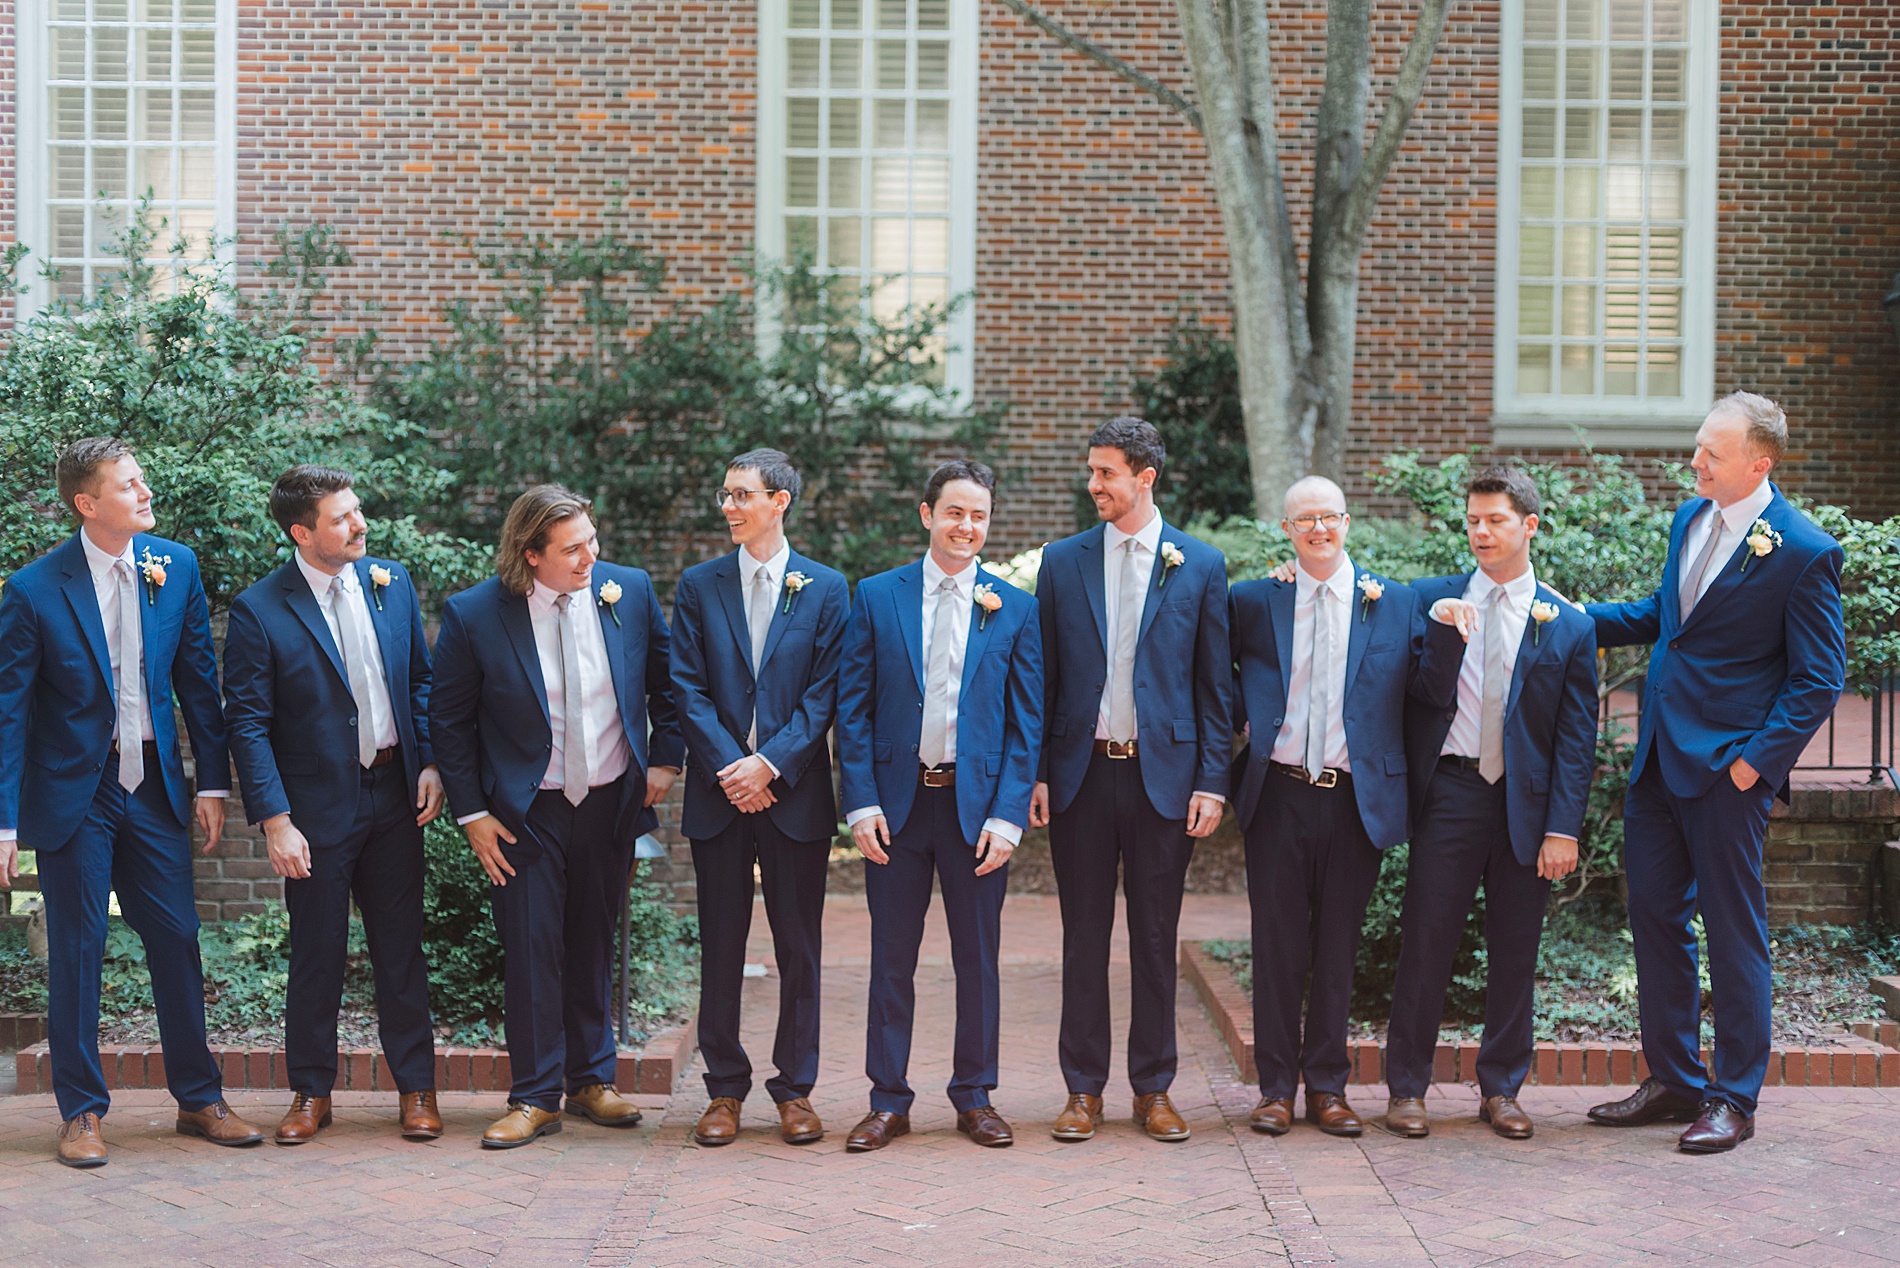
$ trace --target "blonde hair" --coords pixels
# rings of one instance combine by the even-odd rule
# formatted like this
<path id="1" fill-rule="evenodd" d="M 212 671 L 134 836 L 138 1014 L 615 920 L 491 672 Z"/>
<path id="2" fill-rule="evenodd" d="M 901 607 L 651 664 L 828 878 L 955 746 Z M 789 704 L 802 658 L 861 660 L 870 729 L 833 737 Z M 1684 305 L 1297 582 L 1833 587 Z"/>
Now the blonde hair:
<path id="1" fill-rule="evenodd" d="M 551 527 L 582 514 L 592 523 L 591 502 L 557 484 L 542 484 L 530 488 L 519 496 L 511 506 L 502 528 L 496 554 L 496 573 L 503 585 L 516 593 L 525 595 L 533 591 L 534 575 L 525 558 L 525 551 L 545 551 Z"/>
<path id="2" fill-rule="evenodd" d="M 1748 391 L 1736 391 L 1717 401 L 1710 412 L 1732 414 L 1747 422 L 1747 439 L 1758 453 L 1769 456 L 1778 467 L 1785 456 L 1788 439 L 1788 426 L 1785 414 L 1778 404 L 1766 397 Z"/>

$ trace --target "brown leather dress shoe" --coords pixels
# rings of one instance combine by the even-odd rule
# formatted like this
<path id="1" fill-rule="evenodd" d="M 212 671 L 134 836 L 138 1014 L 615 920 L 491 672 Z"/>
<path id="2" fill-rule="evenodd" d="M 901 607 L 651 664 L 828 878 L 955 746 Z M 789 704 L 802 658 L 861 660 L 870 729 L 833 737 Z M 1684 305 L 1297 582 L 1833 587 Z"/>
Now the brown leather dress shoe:
<path id="1" fill-rule="evenodd" d="M 401 1133 L 405 1138 L 416 1140 L 438 1139 L 444 1134 L 444 1125 L 441 1118 L 434 1089 L 426 1089 L 417 1092 L 401 1094 L 399 1101 Z"/>
<path id="2" fill-rule="evenodd" d="M 714 1147 L 731 1143 L 736 1139 L 740 1126 L 741 1103 L 737 1098 L 719 1097 L 712 1100 L 697 1121 L 693 1134 L 695 1142 L 703 1146 Z"/>
<path id="3" fill-rule="evenodd" d="M 1013 1134 L 1005 1119 L 991 1106 L 985 1105 L 958 1113 L 957 1129 L 971 1138 L 974 1143 L 987 1147 L 1006 1147 L 1013 1144 Z"/>
<path id="4" fill-rule="evenodd" d="M 1484 1098 L 1479 1111 L 1479 1121 L 1489 1123 L 1496 1134 L 1507 1139 L 1528 1139 L 1534 1134 L 1534 1126 L 1529 1116 L 1519 1105 L 1515 1097 L 1502 1095 Z"/>
<path id="5" fill-rule="evenodd" d="M 882 1149 L 893 1140 L 910 1132 L 909 1116 L 882 1111 L 872 1111 L 865 1116 L 846 1138 L 846 1150 L 853 1152 L 863 1152 Z"/>
<path id="6" fill-rule="evenodd" d="M 104 1166 L 109 1160 L 109 1153 L 103 1138 L 99 1116 L 90 1112 L 84 1112 L 62 1123 L 57 1133 L 56 1158 L 62 1165 L 82 1169 Z"/>
<path id="7" fill-rule="evenodd" d="M 481 1142 L 483 1148 L 504 1149 L 524 1146 L 544 1135 L 559 1133 L 563 1129 L 561 1112 L 544 1110 L 526 1103 L 510 1100 L 507 1114 L 494 1122 L 484 1133 Z"/>
<path id="8" fill-rule="evenodd" d="M 319 1130 L 332 1124 L 332 1103 L 330 1097 L 318 1097 L 297 1093 L 290 1108 L 283 1117 L 275 1132 L 275 1139 L 278 1144 L 291 1145 L 304 1143 L 314 1138 Z"/>
<path id="9" fill-rule="evenodd" d="M 197 1111 L 179 1111 L 175 1129 L 178 1134 L 200 1136 L 218 1145 L 237 1147 L 260 1143 L 266 1138 L 264 1133 L 235 1114 L 224 1100 L 220 1100 Z"/>
<path id="10" fill-rule="evenodd" d="M 1306 1119 L 1327 1134 L 1344 1137 L 1359 1137 L 1363 1131 L 1363 1123 L 1352 1109 L 1343 1095 L 1328 1093 L 1309 1093 L 1306 1098 Z"/>
<path id="11" fill-rule="evenodd" d="M 1055 1139 L 1069 1141 L 1081 1141 L 1091 1139 L 1097 1126 L 1104 1118 L 1102 1097 L 1088 1094 L 1071 1093 L 1064 1109 L 1052 1124 L 1051 1134 Z"/>
<path id="12" fill-rule="evenodd" d="M 1275 1137 L 1284 1135 L 1289 1131 L 1293 1112 L 1293 1102 L 1291 1098 L 1269 1098 L 1263 1097 L 1251 1113 L 1249 1122 L 1252 1129 Z"/>
<path id="13" fill-rule="evenodd" d="M 1692 1122 L 1697 1118 L 1699 1106 L 1697 1101 L 1674 1091 L 1653 1076 L 1644 1080 L 1633 1094 L 1622 1100 L 1600 1104 L 1588 1110 L 1588 1119 L 1599 1124 L 1620 1127 L 1646 1125 L 1659 1121 Z"/>
<path id="14" fill-rule="evenodd" d="M 1190 1135 L 1189 1127 L 1174 1108 L 1166 1091 L 1134 1097 L 1133 1106 L 1133 1117 L 1152 1139 L 1171 1142 L 1186 1141 Z"/>
<path id="15" fill-rule="evenodd" d="M 819 1141 L 824 1136 L 824 1128 L 820 1118 L 813 1109 L 808 1098 L 801 1097 L 778 1103 L 777 1107 L 781 1120 L 781 1137 L 786 1143 L 796 1145 Z"/>
<path id="16" fill-rule="evenodd" d="M 1416 1097 L 1394 1097 L 1389 1099 L 1385 1128 L 1390 1134 L 1405 1138 L 1424 1138 L 1430 1134 L 1429 1118 L 1423 1099 Z"/>
<path id="17" fill-rule="evenodd" d="M 1705 1154 L 1728 1152 L 1754 1135 L 1753 1116 L 1745 1114 L 1725 1100 L 1717 1098 L 1703 1102 L 1697 1120 L 1679 1137 L 1679 1150 L 1686 1153 Z"/>
<path id="18" fill-rule="evenodd" d="M 576 1112 L 596 1124 L 613 1127 L 632 1127 L 642 1120 L 642 1112 L 608 1083 L 596 1083 L 566 1094 L 565 1107 L 569 1112 Z"/>

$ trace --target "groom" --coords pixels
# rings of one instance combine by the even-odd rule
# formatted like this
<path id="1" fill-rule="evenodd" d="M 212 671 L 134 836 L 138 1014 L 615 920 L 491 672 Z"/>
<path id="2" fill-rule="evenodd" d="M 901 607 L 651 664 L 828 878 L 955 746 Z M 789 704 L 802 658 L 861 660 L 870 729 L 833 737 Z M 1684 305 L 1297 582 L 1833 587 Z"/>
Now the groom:
<path id="1" fill-rule="evenodd" d="M 1789 430 L 1782 409 L 1762 396 L 1739 391 L 1717 402 L 1696 434 L 1695 494 L 1676 514 L 1660 589 L 1640 602 L 1589 604 L 1600 647 L 1653 643 L 1625 812 L 1625 854 L 1644 1052 L 1652 1074 L 1631 1097 L 1590 1110 L 1593 1121 L 1614 1126 L 1693 1120 L 1678 1142 L 1684 1153 L 1724 1153 L 1753 1135 L 1755 1110 L 1770 1051 L 1771 969 L 1762 868 L 1764 835 L 1773 798 L 1787 795 L 1789 773 L 1843 689 L 1845 648 L 1840 589 L 1843 548 L 1782 496 L 1767 477 L 1784 457 Z M 1705 1070 L 1700 1054 L 1696 939 L 1690 924 L 1698 909 L 1705 921 L 1715 1017 L 1714 1067 Z"/>

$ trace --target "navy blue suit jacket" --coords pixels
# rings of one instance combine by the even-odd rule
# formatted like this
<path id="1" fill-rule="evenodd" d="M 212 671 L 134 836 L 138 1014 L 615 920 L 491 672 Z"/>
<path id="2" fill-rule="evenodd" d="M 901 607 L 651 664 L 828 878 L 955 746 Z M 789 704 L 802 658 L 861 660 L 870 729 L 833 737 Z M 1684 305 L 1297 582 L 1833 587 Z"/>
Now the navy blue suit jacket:
<path id="1" fill-rule="evenodd" d="M 1228 794 L 1233 706 L 1225 558 L 1219 550 L 1164 522 L 1159 544 L 1177 546 L 1185 562 L 1170 570 L 1158 550 L 1142 615 L 1134 670 L 1138 747 L 1144 787 L 1155 810 L 1166 819 L 1184 819 L 1193 792 Z M 1105 526 L 1099 525 L 1045 547 L 1035 590 L 1047 663 L 1045 694 L 1048 731 L 1038 777 L 1049 784 L 1051 812 L 1065 812 L 1081 788 L 1091 757 L 1108 671 L 1104 557 Z"/>
<path id="2" fill-rule="evenodd" d="M 491 578 L 448 599 L 437 641 L 430 701 L 430 735 L 452 812 L 458 819 L 487 810 L 526 846 L 525 814 L 549 768 L 552 736 L 546 694 L 526 598 Z M 644 807 L 648 766 L 681 766 L 683 746 L 671 690 L 667 626 L 646 572 L 601 561 L 594 565 L 592 583 L 623 729 L 632 751 L 615 827 L 623 842 L 658 826 L 655 810 Z M 609 581 L 620 584 L 623 595 L 610 611 L 599 590 Z"/>
<path id="3" fill-rule="evenodd" d="M 117 708 L 106 634 L 83 545 L 77 534 L 8 578 L 0 595 L 0 827 L 16 828 L 22 850 L 54 851 L 66 845 L 83 821 L 108 759 Z M 228 791 L 230 768 L 208 609 L 195 556 L 188 546 L 141 533 L 132 542 L 133 558 L 169 556 L 165 584 L 153 588 L 142 577 L 135 585 L 141 618 L 145 699 L 149 702 L 160 767 L 145 777 L 161 779 L 179 825 L 189 827 L 190 811 L 173 707 L 174 691 L 192 744 L 199 791 Z"/>
<path id="4" fill-rule="evenodd" d="M 294 559 L 243 591 L 233 603 L 227 630 L 224 663 L 225 713 L 248 822 L 257 823 L 287 812 L 314 849 L 339 844 L 352 828 L 361 787 L 357 727 L 370 725 L 358 712 L 341 656 L 312 589 Z M 415 790 L 422 768 L 434 763 L 427 714 L 431 676 L 427 645 L 415 588 L 400 563 L 365 558 L 354 565 L 383 666 L 408 788 Z M 369 573 L 372 564 L 389 570 L 391 583 L 377 590 Z"/>
<path id="5" fill-rule="evenodd" d="M 765 811 L 779 830 L 797 842 L 828 840 L 838 831 L 828 737 L 837 709 L 837 670 L 849 608 L 849 587 L 842 574 L 791 551 L 785 573 L 803 573 L 810 581 L 793 595 L 783 591 L 774 606 L 755 682 L 739 562 L 736 551 L 685 570 L 677 584 L 671 635 L 671 674 L 687 750 L 682 830 L 689 839 L 707 840 L 725 829 L 738 813 L 719 785 L 716 772 L 747 755 L 745 744 L 756 708 L 759 752 L 780 774 L 770 787 L 779 800 Z"/>
<path id="6" fill-rule="evenodd" d="M 1518 648 L 1504 710 L 1506 815 L 1513 852 L 1522 864 L 1534 865 L 1544 836 L 1552 834 L 1580 837 L 1595 766 L 1597 727 L 1596 629 L 1592 621 L 1539 582 L 1535 597 L 1557 609 L 1557 616 L 1543 625 L 1530 618 Z M 1414 705 L 1407 710 L 1407 752 L 1414 814 L 1424 803 L 1425 793 L 1456 714 L 1455 673 L 1453 699 L 1443 710 Z M 1412 582 L 1424 612 L 1441 598 L 1462 598 L 1472 574 L 1467 573 Z"/>
<path id="7" fill-rule="evenodd" d="M 923 715 L 925 654 L 922 643 L 923 560 L 860 581 L 839 669 L 838 744 L 846 812 L 879 805 L 894 836 L 906 823 L 919 783 L 919 742 Z M 956 791 L 960 825 L 968 845 L 975 846 L 985 821 L 993 817 L 1026 828 L 1042 727 L 1043 657 L 1034 599 L 984 568 L 978 582 L 991 586 L 1004 605 L 985 620 L 980 610 L 971 615 L 957 710 Z"/>
<path id="8" fill-rule="evenodd" d="M 1441 711 L 1453 701 L 1464 642 L 1454 627 L 1430 621 L 1416 591 L 1382 577 L 1383 596 L 1369 603 L 1357 586 L 1361 578 L 1374 575 L 1356 567 L 1342 715 L 1355 799 L 1363 825 L 1375 846 L 1388 849 L 1409 837 L 1410 828 L 1404 717 L 1408 697 Z M 1252 722 L 1251 742 L 1233 761 L 1239 822 L 1244 830 L 1258 809 L 1275 739 L 1286 717 L 1287 684 L 1291 681 L 1297 584 L 1265 579 L 1236 584 L 1231 593 L 1237 731 Z"/>
<path id="9" fill-rule="evenodd" d="M 1785 800 L 1791 771 L 1811 738 L 1832 712 L 1845 683 L 1845 637 L 1839 582 L 1844 553 L 1839 544 L 1776 491 L 1762 517 L 1781 535 L 1782 544 L 1765 557 L 1753 557 L 1745 540 L 1724 563 L 1685 624 L 1679 618 L 1681 547 L 1688 526 L 1708 505 L 1708 499 L 1693 498 L 1677 510 L 1660 589 L 1639 602 L 1588 604 L 1600 647 L 1652 643 L 1631 783 L 1656 759 L 1669 789 L 1681 798 L 1704 795 L 1740 756 Z"/>

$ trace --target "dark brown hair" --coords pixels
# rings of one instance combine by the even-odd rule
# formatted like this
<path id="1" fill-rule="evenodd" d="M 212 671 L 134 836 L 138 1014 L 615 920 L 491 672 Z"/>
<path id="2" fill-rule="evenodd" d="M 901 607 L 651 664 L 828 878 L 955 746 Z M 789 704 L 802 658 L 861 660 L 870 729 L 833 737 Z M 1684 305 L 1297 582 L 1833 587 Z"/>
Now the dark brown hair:
<path id="1" fill-rule="evenodd" d="M 1532 480 L 1521 468 L 1498 464 L 1481 469 L 1469 478 L 1466 488 L 1467 498 L 1475 494 L 1506 494 L 1519 516 L 1524 517 L 1541 514 L 1541 498 Z"/>
<path id="2" fill-rule="evenodd" d="M 56 463 L 56 484 L 60 498 L 74 514 L 78 515 L 75 500 L 79 493 L 91 493 L 96 486 L 97 468 L 133 454 L 130 445 L 115 437 L 87 437 L 72 442 L 60 454 Z"/>
<path id="3" fill-rule="evenodd" d="M 345 471 L 312 464 L 299 464 L 283 472 L 273 484 L 269 499 L 269 514 L 288 537 L 293 524 L 315 529 L 318 504 L 327 496 L 353 487 L 353 476 Z"/>

